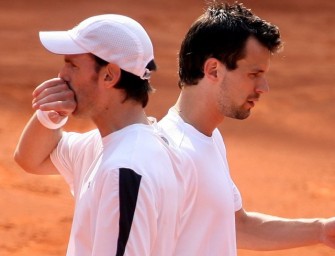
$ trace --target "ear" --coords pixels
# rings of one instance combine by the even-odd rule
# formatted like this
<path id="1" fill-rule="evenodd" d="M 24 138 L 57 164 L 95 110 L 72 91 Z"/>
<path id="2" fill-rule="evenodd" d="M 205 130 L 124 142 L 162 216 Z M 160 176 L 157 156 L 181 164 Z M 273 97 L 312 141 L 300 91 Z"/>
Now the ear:
<path id="1" fill-rule="evenodd" d="M 214 58 L 209 58 L 205 61 L 204 66 L 204 76 L 208 79 L 213 81 L 214 82 L 218 80 L 223 73 L 224 75 L 225 68 L 224 66 L 218 59 Z"/>
<path id="2" fill-rule="evenodd" d="M 106 85 L 106 87 L 112 87 L 116 85 L 120 79 L 121 75 L 121 70 L 119 66 L 115 64 L 111 63 L 109 63 L 106 68 L 106 72 L 104 75 L 104 81 Z"/>

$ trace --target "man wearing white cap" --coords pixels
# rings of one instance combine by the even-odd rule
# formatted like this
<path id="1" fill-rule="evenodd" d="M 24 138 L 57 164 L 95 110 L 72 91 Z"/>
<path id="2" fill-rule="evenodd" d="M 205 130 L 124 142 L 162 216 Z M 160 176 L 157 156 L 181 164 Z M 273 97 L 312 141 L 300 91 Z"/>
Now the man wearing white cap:
<path id="1" fill-rule="evenodd" d="M 151 71 L 155 69 L 152 42 L 142 26 L 135 21 L 125 16 L 108 14 L 88 18 L 69 31 L 40 32 L 40 40 L 46 49 L 56 54 L 64 55 L 65 63 L 58 76 L 39 85 L 33 93 L 33 108 L 37 111 L 25 127 L 15 152 L 15 160 L 25 171 L 36 174 L 62 174 L 69 185 L 75 199 L 75 209 L 67 255 L 89 256 L 120 255 L 152 255 L 157 256 L 172 255 L 176 230 L 178 188 L 175 173 L 176 157 L 158 135 L 154 127 L 148 120 L 144 111 L 151 88 L 149 81 Z M 91 119 L 98 128 L 85 133 L 65 132 L 61 129 L 70 115 Z"/>

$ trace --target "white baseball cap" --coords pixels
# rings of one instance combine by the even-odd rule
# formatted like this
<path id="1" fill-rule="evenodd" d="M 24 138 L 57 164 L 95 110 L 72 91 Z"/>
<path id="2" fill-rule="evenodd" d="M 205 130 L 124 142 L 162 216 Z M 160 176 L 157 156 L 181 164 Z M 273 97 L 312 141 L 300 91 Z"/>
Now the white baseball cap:
<path id="1" fill-rule="evenodd" d="M 65 55 L 91 53 L 108 62 L 118 65 L 120 68 L 144 79 L 149 79 L 150 75 L 150 71 L 146 67 L 148 63 L 154 59 L 152 42 L 143 27 L 136 21 L 126 16 L 114 14 L 105 14 L 88 18 L 80 23 L 72 29 L 67 31 L 41 31 L 39 34 L 40 40 L 44 47 L 52 53 Z"/>

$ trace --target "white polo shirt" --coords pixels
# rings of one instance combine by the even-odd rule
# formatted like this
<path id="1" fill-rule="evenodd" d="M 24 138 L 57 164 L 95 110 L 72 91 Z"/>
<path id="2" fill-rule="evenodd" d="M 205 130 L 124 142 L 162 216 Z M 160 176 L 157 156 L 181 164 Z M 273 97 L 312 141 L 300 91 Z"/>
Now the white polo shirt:
<path id="1" fill-rule="evenodd" d="M 230 177 L 229 169 L 226 157 L 226 149 L 222 137 L 217 129 L 213 133 L 212 137 L 208 137 L 198 131 L 192 126 L 184 122 L 179 116 L 176 111 L 172 108 L 168 113 L 158 124 L 160 128 L 165 134 L 167 138 L 178 146 L 181 151 L 189 155 L 193 162 L 196 168 L 197 186 L 195 190 L 196 196 L 195 202 L 191 209 L 188 209 L 190 213 L 179 235 L 174 256 L 237 256 L 236 242 L 235 221 L 235 212 L 243 207 L 240 193 Z"/>
<path id="2" fill-rule="evenodd" d="M 155 132 L 152 126 L 140 124 L 135 124 L 124 128 L 101 139 L 98 129 L 83 134 L 73 133 L 64 133 L 63 137 L 55 151 L 51 155 L 52 161 L 70 186 L 75 199 L 75 209 L 67 256 L 108 256 L 114 255 L 143 256 L 172 256 L 177 232 L 176 225 L 179 206 L 178 193 L 180 193 L 176 177 L 175 169 L 179 160 L 171 161 L 174 156 L 164 143 Z"/>

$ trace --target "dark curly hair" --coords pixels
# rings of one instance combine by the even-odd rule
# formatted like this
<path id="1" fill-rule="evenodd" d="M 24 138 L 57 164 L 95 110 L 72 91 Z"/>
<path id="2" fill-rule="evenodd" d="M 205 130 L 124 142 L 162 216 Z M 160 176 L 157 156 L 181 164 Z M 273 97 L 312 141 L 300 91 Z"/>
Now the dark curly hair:
<path id="1" fill-rule="evenodd" d="M 276 52 L 280 49 L 282 44 L 278 27 L 266 21 L 261 19 L 240 3 L 235 2 L 234 4 L 220 3 L 213 1 L 208 7 L 204 14 L 199 17 L 191 26 L 184 39 L 179 54 L 179 87 L 181 88 L 186 85 L 196 85 L 200 79 L 204 77 L 203 68 L 204 62 L 209 58 L 214 57 L 221 61 L 229 70 L 233 70 L 237 68 L 237 61 L 241 59 L 245 56 L 245 47 L 247 39 L 253 36 L 272 53 Z"/>

